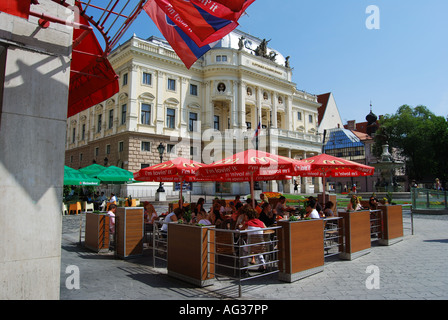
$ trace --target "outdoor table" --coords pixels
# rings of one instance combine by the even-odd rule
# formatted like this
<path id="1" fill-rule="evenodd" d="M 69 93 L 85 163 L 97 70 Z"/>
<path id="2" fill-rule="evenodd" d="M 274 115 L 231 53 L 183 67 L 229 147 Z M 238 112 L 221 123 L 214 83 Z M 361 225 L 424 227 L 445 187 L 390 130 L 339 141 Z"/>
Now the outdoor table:
<path id="1" fill-rule="evenodd" d="M 128 258 L 143 255 L 144 227 L 144 216 L 142 207 L 118 207 L 115 214 L 115 225 L 116 255 L 121 258 Z"/>
<path id="2" fill-rule="evenodd" d="M 214 260 L 214 240 L 214 226 L 199 226 L 188 224 L 173 222 L 168 224 L 168 252 L 167 267 L 168 275 L 200 287 L 204 287 L 213 284 L 214 276 L 214 264 L 209 262 Z"/>
<path id="3" fill-rule="evenodd" d="M 84 243 L 85 247 L 95 252 L 105 252 L 109 251 L 109 217 L 107 213 L 92 213 L 86 212 L 85 233 L 85 241 Z"/>
<path id="4" fill-rule="evenodd" d="M 323 250 L 324 236 L 323 232 L 324 222 L 322 219 L 312 219 L 310 220 L 301 220 L 297 221 L 281 220 L 277 221 L 277 225 L 282 227 L 279 231 L 278 237 L 279 239 L 279 280 L 287 282 L 293 282 L 323 271 L 324 265 L 324 248 Z"/>
<path id="5" fill-rule="evenodd" d="M 339 211 L 339 216 L 343 217 L 343 226 L 345 242 L 342 250 L 339 255 L 340 258 L 346 260 L 353 260 L 363 255 L 370 253 L 371 247 L 370 213 L 369 209 L 361 211 L 351 211 L 347 212 Z"/>
<path id="6" fill-rule="evenodd" d="M 377 208 L 382 210 L 382 222 L 383 230 L 381 238 L 379 240 L 379 244 L 384 245 L 390 245 L 394 244 L 403 240 L 403 228 L 402 205 L 384 205 Z"/>

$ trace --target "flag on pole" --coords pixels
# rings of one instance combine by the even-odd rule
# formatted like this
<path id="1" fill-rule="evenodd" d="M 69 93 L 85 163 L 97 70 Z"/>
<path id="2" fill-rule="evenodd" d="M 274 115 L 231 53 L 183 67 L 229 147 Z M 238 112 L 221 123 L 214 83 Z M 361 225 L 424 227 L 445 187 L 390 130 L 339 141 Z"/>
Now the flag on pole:
<path id="1" fill-rule="evenodd" d="M 199 47 L 219 40 L 232 31 L 238 26 L 238 23 L 234 20 L 218 17 L 212 12 L 207 11 L 191 2 L 192 1 L 178 0 L 155 0 L 161 9 L 170 17 L 172 21 L 194 40 Z"/>
<path id="2" fill-rule="evenodd" d="M 255 143 L 256 142 L 260 133 L 261 127 L 261 121 L 259 121 L 258 125 L 255 131 L 254 136 L 252 139 L 252 143 L 255 139 Z"/>
<path id="3" fill-rule="evenodd" d="M 143 8 L 153 21 L 168 42 L 188 69 L 220 40 L 226 35 L 235 29 L 238 25 L 237 21 L 245 11 L 255 0 L 234 0 L 230 1 L 218 0 L 148 0 Z"/>
<path id="4" fill-rule="evenodd" d="M 213 44 L 208 45 L 198 46 L 192 38 L 191 33 L 187 33 L 180 28 L 172 19 L 175 19 L 175 16 L 169 16 L 160 8 L 155 0 L 149 0 L 144 7 L 145 12 L 149 15 L 165 38 L 170 44 L 173 49 L 188 69 L 203 55 L 212 48 Z"/>

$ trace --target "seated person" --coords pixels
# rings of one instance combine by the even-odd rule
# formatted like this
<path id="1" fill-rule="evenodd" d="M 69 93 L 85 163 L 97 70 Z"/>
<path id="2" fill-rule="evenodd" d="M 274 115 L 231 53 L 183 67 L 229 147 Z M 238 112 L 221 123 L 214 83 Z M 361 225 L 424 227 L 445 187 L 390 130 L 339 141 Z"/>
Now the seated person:
<path id="1" fill-rule="evenodd" d="M 333 209 L 334 205 L 335 204 L 331 201 L 328 201 L 325 205 L 323 212 L 323 213 L 325 217 L 333 217 L 334 215 Z"/>
<path id="2" fill-rule="evenodd" d="M 286 206 L 286 199 L 284 196 L 280 196 L 280 199 L 276 206 L 275 210 L 276 210 L 278 216 L 280 216 L 284 218 L 286 217 L 287 219 L 289 216 L 289 212 L 296 210 L 292 207 Z"/>
<path id="3" fill-rule="evenodd" d="M 355 194 L 353 194 L 351 199 L 348 204 L 347 209 L 349 211 L 358 211 L 363 209 L 359 199 Z"/>
<path id="4" fill-rule="evenodd" d="M 203 211 L 199 211 L 196 215 L 196 218 L 197 224 L 206 225 L 210 225 L 212 224 L 210 220 L 206 218 L 206 216 Z"/>
<path id="5" fill-rule="evenodd" d="M 319 213 L 318 212 L 315 207 L 316 207 L 316 203 L 314 199 L 311 199 L 308 203 L 306 209 L 306 213 L 305 217 L 309 217 L 312 219 L 319 219 L 320 217 Z"/>
<path id="6" fill-rule="evenodd" d="M 372 195 L 369 200 L 369 208 L 370 210 L 374 210 L 378 209 L 378 199 L 373 195 Z"/>
<path id="7" fill-rule="evenodd" d="M 272 226 L 275 224 L 276 220 L 276 215 L 272 209 L 271 205 L 269 203 L 265 202 L 262 206 L 262 210 L 260 214 L 259 219 L 268 227 Z"/>
<path id="8" fill-rule="evenodd" d="M 164 222 L 167 222 L 167 223 L 171 222 L 175 222 L 182 218 L 184 211 L 182 208 L 177 208 L 172 212 L 170 213 L 165 217 Z M 166 235 L 168 231 L 168 225 L 165 223 L 162 226 L 161 230 L 162 234 L 164 234 Z"/>

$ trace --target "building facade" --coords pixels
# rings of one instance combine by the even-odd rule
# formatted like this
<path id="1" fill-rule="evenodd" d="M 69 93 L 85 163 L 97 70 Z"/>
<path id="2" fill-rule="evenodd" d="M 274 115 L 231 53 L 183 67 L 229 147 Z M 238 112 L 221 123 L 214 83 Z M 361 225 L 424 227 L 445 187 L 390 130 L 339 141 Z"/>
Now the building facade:
<path id="1" fill-rule="evenodd" d="M 254 132 L 260 123 L 258 149 L 293 158 L 305 158 L 321 153 L 322 139 L 318 131 L 318 103 L 317 96 L 298 90 L 292 80 L 292 70 L 289 66 L 289 57 L 285 58 L 277 51 L 267 48 L 262 55 L 259 50 L 266 41 L 236 30 L 225 37 L 188 70 L 165 40 L 154 37 L 145 40 L 134 36 L 112 52 L 108 58 L 119 76 L 120 90 L 116 95 L 68 119 L 66 143 L 66 165 L 76 169 L 87 166 L 94 162 L 103 165 L 115 165 L 133 172 L 161 162 L 157 148 L 161 142 L 166 147 L 162 161 L 178 157 L 190 158 L 203 163 L 210 163 L 248 148 L 255 148 Z M 234 194 L 248 191 L 248 184 L 194 183 L 194 192 L 200 194 L 229 193 Z M 154 195 L 158 183 L 146 183 L 126 186 L 126 193 L 138 197 Z M 272 182 L 262 186 L 264 190 L 291 192 L 293 180 Z M 319 191 L 319 180 L 303 177 L 300 181 L 302 192 Z M 165 183 L 166 192 L 171 192 L 173 187 Z"/>

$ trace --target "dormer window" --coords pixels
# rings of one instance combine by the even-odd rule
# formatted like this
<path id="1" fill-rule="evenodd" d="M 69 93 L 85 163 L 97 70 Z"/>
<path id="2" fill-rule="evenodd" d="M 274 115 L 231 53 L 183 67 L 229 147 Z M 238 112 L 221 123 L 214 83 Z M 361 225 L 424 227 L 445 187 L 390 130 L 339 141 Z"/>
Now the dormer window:
<path id="1" fill-rule="evenodd" d="M 216 62 L 227 62 L 227 56 L 225 55 L 217 55 L 216 58 Z"/>

